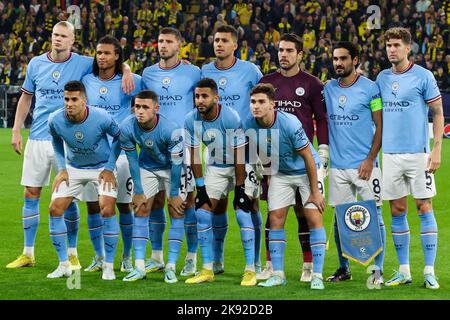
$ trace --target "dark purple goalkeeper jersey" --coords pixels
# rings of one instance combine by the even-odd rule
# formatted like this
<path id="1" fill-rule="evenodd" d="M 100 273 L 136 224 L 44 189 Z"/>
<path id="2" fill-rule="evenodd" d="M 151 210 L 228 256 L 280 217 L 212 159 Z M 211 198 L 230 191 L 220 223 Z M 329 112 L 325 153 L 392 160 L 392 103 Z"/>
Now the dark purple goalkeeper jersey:
<path id="1" fill-rule="evenodd" d="M 278 71 L 262 77 L 259 83 L 269 83 L 273 85 L 275 89 L 275 101 L 277 109 L 293 114 L 301 121 L 303 128 L 310 141 L 313 142 L 314 134 L 314 129 L 313 118 L 316 120 L 318 144 L 328 144 L 328 134 L 327 117 L 323 94 L 323 84 L 318 78 L 305 72 L 300 71 L 297 75 L 290 77 L 285 77 Z"/>

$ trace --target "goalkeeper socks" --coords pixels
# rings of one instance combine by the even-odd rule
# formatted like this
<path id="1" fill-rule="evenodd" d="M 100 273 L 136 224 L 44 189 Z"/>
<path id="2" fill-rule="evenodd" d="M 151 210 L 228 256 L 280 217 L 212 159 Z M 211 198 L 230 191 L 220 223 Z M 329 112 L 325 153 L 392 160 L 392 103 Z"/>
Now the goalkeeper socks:
<path id="1" fill-rule="evenodd" d="M 433 211 L 419 215 L 420 221 L 420 227 L 422 247 L 424 252 L 425 262 L 425 267 L 429 266 L 433 267 L 435 262 L 437 247 L 437 242 L 438 230 L 436 221 L 434 215 Z"/>
<path id="2" fill-rule="evenodd" d="M 410 232 L 408 224 L 406 212 L 399 216 L 392 216 L 392 222 L 391 229 L 394 243 L 397 254 L 398 260 L 400 265 L 409 265 L 409 252 L 410 236 Z"/>
<path id="3" fill-rule="evenodd" d="M 39 198 L 24 198 L 24 205 L 22 211 L 24 235 L 24 249 L 23 253 L 33 258 L 34 254 L 34 248 L 37 231 L 40 219 L 39 210 Z"/>
<path id="4" fill-rule="evenodd" d="M 185 230 L 188 253 L 192 253 L 196 254 L 197 252 L 198 245 L 197 226 L 197 221 L 195 215 L 195 211 L 194 207 L 192 207 L 185 210 L 184 226 Z"/>
<path id="5" fill-rule="evenodd" d="M 134 219 L 132 238 L 135 260 L 139 260 L 144 261 L 146 253 L 146 248 L 148 240 L 149 231 L 148 230 L 149 226 L 148 223 L 149 217 L 145 217 L 135 216 Z M 140 269 L 144 269 L 142 266 Z"/>
<path id="6" fill-rule="evenodd" d="M 212 270 L 213 246 L 213 232 L 212 227 L 213 213 L 209 211 L 202 209 L 197 209 L 196 212 L 197 223 L 198 237 L 198 241 L 200 249 L 202 255 L 203 267 L 207 269 Z"/>
<path id="7" fill-rule="evenodd" d="M 255 259 L 255 231 L 253 225 L 252 217 L 250 212 L 247 213 L 240 209 L 236 209 L 236 217 L 240 228 L 241 240 L 243 246 L 246 264 L 246 270 L 254 269 Z"/>
<path id="8" fill-rule="evenodd" d="M 338 230 L 337 223 L 336 219 L 335 218 L 334 225 L 334 237 L 337 251 L 338 255 L 339 263 L 339 268 L 345 268 L 348 272 L 349 270 L 349 260 L 342 256 L 342 251 L 340 243 L 340 239 Z"/>
<path id="9" fill-rule="evenodd" d="M 175 265 L 178 259 L 182 243 L 184 231 L 184 218 L 174 218 L 170 217 L 170 227 L 168 233 L 168 264 Z"/>
<path id="10" fill-rule="evenodd" d="M 166 225 L 166 219 L 165 210 L 162 208 L 156 209 L 151 210 L 149 221 L 149 236 L 151 243 L 152 251 L 163 251 L 163 241 L 164 233 Z"/>
<path id="11" fill-rule="evenodd" d="M 269 236 L 269 247 L 271 258 L 272 266 L 274 272 L 284 272 L 284 254 L 286 246 L 286 235 L 284 229 L 270 229 Z"/>
<path id="12" fill-rule="evenodd" d="M 383 272 L 383 266 L 385 253 L 386 247 L 386 230 L 383 219 L 382 213 L 382 209 L 381 207 L 377 207 L 377 215 L 380 229 L 382 244 L 382 250 L 376 258 L 375 256 L 375 265 L 379 267 L 381 272 Z"/>
<path id="13" fill-rule="evenodd" d="M 103 219 L 99 212 L 94 214 L 88 214 L 87 221 L 89 234 L 96 256 L 100 257 L 104 257 L 104 251 L 103 228 Z"/>
<path id="14" fill-rule="evenodd" d="M 120 227 L 122 236 L 123 246 L 123 257 L 130 257 L 131 255 L 132 244 L 133 230 L 133 214 L 130 210 L 129 212 L 120 212 Z"/>
<path id="15" fill-rule="evenodd" d="M 80 219 L 80 214 L 78 206 L 76 202 L 71 202 L 71 203 L 64 213 L 64 220 L 66 224 L 67 231 L 68 243 L 69 251 L 73 251 L 70 249 L 73 249 L 77 247 L 77 243 L 79 227 Z"/>
<path id="16" fill-rule="evenodd" d="M 304 217 L 297 217 L 298 225 L 298 237 L 300 242 L 303 255 L 303 262 L 306 263 L 311 263 L 312 261 L 312 256 L 310 244 L 310 234 L 309 227 L 307 223 L 307 219 Z"/>
<path id="17" fill-rule="evenodd" d="M 213 240 L 213 252 L 214 254 L 213 261 L 223 263 L 224 261 L 224 243 L 226 235 L 228 228 L 228 215 L 226 211 L 225 213 L 216 215 L 216 213 L 212 218 L 212 223 L 214 239 Z"/>
<path id="18" fill-rule="evenodd" d="M 103 217 L 104 222 L 103 231 L 104 242 L 105 254 L 105 262 L 113 264 L 116 252 L 118 240 L 119 227 L 117 221 L 117 216 L 116 215 L 109 217 Z"/>
<path id="19" fill-rule="evenodd" d="M 49 216 L 49 221 L 50 237 L 53 245 L 57 253 L 58 257 L 60 263 L 68 261 L 67 246 L 66 242 L 67 240 L 67 228 L 63 216 L 57 217 Z"/>
<path id="20" fill-rule="evenodd" d="M 325 256 L 326 238 L 326 234 L 325 229 L 326 228 L 322 227 L 317 229 L 310 229 L 310 238 L 311 248 L 313 259 L 313 273 L 322 274 Z"/>
<path id="21" fill-rule="evenodd" d="M 251 217 L 253 224 L 255 235 L 255 265 L 261 266 L 261 255 L 262 235 L 262 218 L 261 213 L 262 212 L 258 211 L 255 213 L 251 213 Z"/>

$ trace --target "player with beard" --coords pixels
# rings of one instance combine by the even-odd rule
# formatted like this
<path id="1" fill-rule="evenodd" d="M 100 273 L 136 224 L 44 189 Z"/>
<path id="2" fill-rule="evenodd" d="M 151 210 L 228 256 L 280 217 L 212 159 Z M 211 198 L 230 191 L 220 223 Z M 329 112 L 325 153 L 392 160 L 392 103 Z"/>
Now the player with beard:
<path id="1" fill-rule="evenodd" d="M 318 142 L 318 152 L 321 163 L 321 168 L 318 172 L 319 189 L 324 195 L 324 180 L 328 166 L 329 157 L 327 117 L 323 96 L 323 85 L 318 78 L 300 70 L 299 64 L 303 56 L 301 39 L 296 35 L 291 33 L 281 36 L 278 51 L 280 70 L 265 76 L 259 81 L 263 83 L 271 83 L 275 88 L 275 109 L 293 114 L 299 119 L 306 134 L 312 144 L 314 137 L 314 119 L 316 123 L 316 134 Z M 307 282 L 311 281 L 312 269 L 312 257 L 310 243 L 310 234 L 299 193 L 297 191 L 295 210 L 298 222 L 298 234 L 303 253 L 303 266 L 300 281 Z M 266 251 L 266 269 L 258 276 L 258 280 L 268 279 L 272 273 L 272 266 L 270 256 L 268 240 L 270 227 L 270 222 L 267 218 L 265 231 Z M 267 181 L 263 179 L 263 193 L 260 199 L 267 200 Z"/>

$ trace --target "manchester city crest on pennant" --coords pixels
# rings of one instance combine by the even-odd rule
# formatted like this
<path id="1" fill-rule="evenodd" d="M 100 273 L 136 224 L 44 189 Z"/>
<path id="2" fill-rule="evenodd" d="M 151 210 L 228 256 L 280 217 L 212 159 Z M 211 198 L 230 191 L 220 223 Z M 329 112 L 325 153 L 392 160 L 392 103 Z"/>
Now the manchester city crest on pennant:
<path id="1" fill-rule="evenodd" d="M 102 94 L 106 94 L 108 91 L 109 90 L 105 87 L 101 87 L 99 91 L 101 95 Z"/>
<path id="2" fill-rule="evenodd" d="M 169 85 L 171 83 L 171 79 L 168 77 L 164 77 L 162 80 L 162 84 L 165 86 Z"/>
<path id="3" fill-rule="evenodd" d="M 391 87 L 393 91 L 397 91 L 399 88 L 399 83 L 395 81 L 394 81 L 391 86 Z"/>
<path id="4" fill-rule="evenodd" d="M 370 215 L 368 209 L 367 210 L 364 206 L 358 205 L 354 205 L 347 209 L 345 213 L 345 223 L 350 230 L 357 231 L 357 232 L 365 230 L 369 225 L 370 221 Z"/>
<path id="5" fill-rule="evenodd" d="M 302 87 L 298 87 L 295 92 L 297 92 L 295 93 L 299 96 L 303 96 L 305 93 L 305 89 Z"/>
<path id="6" fill-rule="evenodd" d="M 219 85 L 221 86 L 225 86 L 227 83 L 227 79 L 224 77 L 223 77 L 219 79 Z"/>
<path id="7" fill-rule="evenodd" d="M 78 131 L 74 133 L 76 134 L 74 135 L 77 140 L 82 140 L 84 138 L 84 134 L 82 132 Z"/>
<path id="8" fill-rule="evenodd" d="M 151 148 L 153 145 L 153 141 L 151 139 L 147 139 L 146 141 L 145 139 L 145 145 L 149 148 Z"/>

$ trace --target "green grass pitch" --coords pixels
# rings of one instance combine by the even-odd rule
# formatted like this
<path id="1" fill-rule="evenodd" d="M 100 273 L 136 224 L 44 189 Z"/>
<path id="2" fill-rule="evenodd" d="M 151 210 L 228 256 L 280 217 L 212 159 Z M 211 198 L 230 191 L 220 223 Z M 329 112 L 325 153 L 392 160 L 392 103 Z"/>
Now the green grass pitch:
<path id="1" fill-rule="evenodd" d="M 249 287 L 245 288 L 239 285 L 244 266 L 244 259 L 237 224 L 233 210 L 229 210 L 229 228 L 225 245 L 225 274 L 217 276 L 213 283 L 194 285 L 185 285 L 183 277 L 179 277 L 179 282 L 171 285 L 163 283 L 163 273 L 149 274 L 147 280 L 133 283 L 125 283 L 121 280 L 124 275 L 117 270 L 122 249 L 120 240 L 116 260 L 116 281 L 101 281 L 101 273 L 91 273 L 81 272 L 81 288 L 77 290 L 68 290 L 65 279 L 47 279 L 46 275 L 57 267 L 58 259 L 49 237 L 48 224 L 48 208 L 50 197 L 49 187 L 44 189 L 40 204 L 41 219 L 36 242 L 36 267 L 10 270 L 4 267 L 21 253 L 23 244 L 23 235 L 21 217 L 23 201 L 23 189 L 20 185 L 22 165 L 22 157 L 15 154 L 10 145 L 11 130 L 3 128 L 0 132 L 0 244 L 0 299 L 133 299 L 175 299 L 179 300 L 238 299 L 246 300 L 257 299 L 287 300 L 308 299 L 348 299 L 371 300 L 394 299 L 417 300 L 430 299 L 448 299 L 450 295 L 450 245 L 448 244 L 450 236 L 450 180 L 450 140 L 444 140 L 441 168 L 438 172 L 436 179 L 438 194 L 434 201 L 434 209 L 439 228 L 439 243 L 436 270 L 441 287 L 437 292 L 423 288 L 423 256 L 419 234 L 419 222 L 413 202 L 409 201 L 409 223 L 411 230 L 411 249 L 410 258 L 413 281 L 411 285 L 393 288 L 384 287 L 380 290 L 368 290 L 366 286 L 367 275 L 364 267 L 351 262 L 353 280 L 338 284 L 325 283 L 326 290 L 318 292 L 311 291 L 308 284 L 299 282 L 301 263 L 301 251 L 297 237 L 297 224 L 292 210 L 286 223 L 287 233 L 287 245 L 285 259 L 285 269 L 288 282 L 286 286 L 274 288 Z M 90 262 L 94 254 L 89 238 L 86 220 L 86 206 L 81 202 L 81 221 L 78 244 L 78 252 L 82 266 L 86 267 Z M 389 277 L 393 269 L 398 267 L 390 230 L 391 220 L 386 202 L 382 210 L 387 228 L 387 246 L 385 264 L 385 279 Z M 333 273 L 338 265 L 334 241 L 332 236 L 325 260 L 324 271 L 325 277 Z M 328 237 L 331 226 L 332 211 L 328 207 L 323 218 Z M 186 250 L 184 242 L 176 271 L 181 270 Z M 265 203 L 261 202 L 264 222 L 266 216 Z M 167 241 L 164 245 L 165 257 L 167 254 Z M 28 131 L 24 130 L 22 136 L 27 137 Z M 263 250 L 263 262 L 266 256 Z M 147 254 L 151 253 L 148 247 Z"/>

